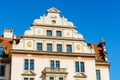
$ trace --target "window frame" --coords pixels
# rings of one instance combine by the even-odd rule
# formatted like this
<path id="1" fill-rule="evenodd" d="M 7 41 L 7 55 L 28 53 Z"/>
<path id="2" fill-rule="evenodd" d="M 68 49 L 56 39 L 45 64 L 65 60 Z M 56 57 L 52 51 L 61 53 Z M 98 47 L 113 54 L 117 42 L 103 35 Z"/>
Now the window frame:
<path id="1" fill-rule="evenodd" d="M 66 52 L 68 53 L 72 53 L 72 45 L 68 44 L 66 46 Z"/>
<path id="2" fill-rule="evenodd" d="M 96 80 L 101 80 L 101 74 L 100 70 L 97 70 L 96 70 Z M 98 75 L 97 71 L 100 73 Z"/>
<path id="3" fill-rule="evenodd" d="M 6 65 L 0 65 L 0 77 L 5 77 L 6 71 Z M 2 68 L 3 66 L 4 68 L 5 69 Z M 2 72 L 3 70 L 3 74 Z"/>
<path id="4" fill-rule="evenodd" d="M 37 43 L 37 49 L 38 51 L 42 51 L 43 45 L 42 43 Z M 40 47 L 38 47 L 38 44 L 40 44 Z"/>
<path id="5" fill-rule="evenodd" d="M 57 50 L 58 54 L 60 52 L 62 52 L 62 44 L 57 44 Z"/>
<path id="6" fill-rule="evenodd" d="M 0 56 L 4 56 L 5 54 L 5 47 L 1 46 L 0 45 L 0 50 L 1 50 L 3 51 L 0 51 L 1 52 L 3 53 L 0 53 Z M 2 49 L 3 49 L 4 50 L 2 50 Z"/>
<path id="7" fill-rule="evenodd" d="M 35 60 L 33 59 L 24 59 L 24 70 L 27 70 L 34 71 L 35 66 L 34 62 L 35 64 Z M 25 64 L 25 60 L 27 60 L 27 64 Z M 33 60 L 33 63 L 30 62 Z M 27 69 L 25 68 L 27 65 Z"/>
<path id="8" fill-rule="evenodd" d="M 47 52 L 52 52 L 52 47 L 53 47 L 52 43 L 47 43 L 47 47 Z M 48 48 L 50 45 L 51 47 L 51 49 Z"/>
<path id="9" fill-rule="evenodd" d="M 57 37 L 61 37 L 62 35 L 62 31 L 56 31 L 56 35 Z"/>
<path id="10" fill-rule="evenodd" d="M 47 30 L 46 33 L 47 36 L 52 36 L 52 30 Z"/>
<path id="11" fill-rule="evenodd" d="M 85 73 L 85 62 L 81 61 L 75 61 L 75 72 L 78 72 Z M 77 62 L 77 66 L 76 64 Z"/>

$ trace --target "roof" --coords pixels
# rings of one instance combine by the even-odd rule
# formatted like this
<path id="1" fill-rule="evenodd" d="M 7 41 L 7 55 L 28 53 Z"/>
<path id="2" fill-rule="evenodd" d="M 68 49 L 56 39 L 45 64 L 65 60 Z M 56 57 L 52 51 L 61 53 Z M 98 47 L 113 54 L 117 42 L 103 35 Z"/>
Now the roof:
<path id="1" fill-rule="evenodd" d="M 13 38 L 5 38 L 2 36 L 0 36 L 0 40 L 1 46 L 4 46 L 5 48 L 5 55 L 8 55 L 10 50 L 12 47 Z M 15 41 L 16 40 L 20 40 L 20 37 L 16 37 Z"/>

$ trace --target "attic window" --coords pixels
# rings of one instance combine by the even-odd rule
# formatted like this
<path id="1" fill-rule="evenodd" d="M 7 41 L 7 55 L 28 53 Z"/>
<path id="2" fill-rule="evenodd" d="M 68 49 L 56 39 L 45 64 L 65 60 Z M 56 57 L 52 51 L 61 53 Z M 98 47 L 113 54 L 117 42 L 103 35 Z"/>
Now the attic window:
<path id="1" fill-rule="evenodd" d="M 52 24 L 56 24 L 56 20 L 52 20 Z"/>

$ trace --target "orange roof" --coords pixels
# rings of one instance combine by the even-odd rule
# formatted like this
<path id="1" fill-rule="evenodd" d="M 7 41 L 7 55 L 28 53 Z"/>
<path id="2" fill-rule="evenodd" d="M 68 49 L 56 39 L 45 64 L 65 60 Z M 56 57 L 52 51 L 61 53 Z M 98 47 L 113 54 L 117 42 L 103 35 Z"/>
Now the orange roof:
<path id="1" fill-rule="evenodd" d="M 2 45 L 5 46 L 5 55 L 8 55 L 10 50 L 12 47 L 13 38 L 5 38 L 2 36 L 0 36 L 0 40 L 2 41 Z M 16 40 L 19 40 L 20 38 L 21 37 L 17 37 Z"/>
<path id="2" fill-rule="evenodd" d="M 96 61 L 105 61 L 105 56 L 104 55 L 105 53 L 104 52 L 101 44 L 92 44 L 94 49 L 97 56 L 96 57 Z"/>

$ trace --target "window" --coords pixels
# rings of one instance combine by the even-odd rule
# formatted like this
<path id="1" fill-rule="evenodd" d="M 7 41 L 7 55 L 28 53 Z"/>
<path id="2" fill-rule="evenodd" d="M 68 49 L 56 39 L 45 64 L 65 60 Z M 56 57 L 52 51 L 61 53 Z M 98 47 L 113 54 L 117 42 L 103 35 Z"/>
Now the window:
<path id="1" fill-rule="evenodd" d="M 42 51 L 42 43 L 37 43 L 37 49 L 38 51 Z"/>
<path id="2" fill-rule="evenodd" d="M 97 80 L 101 80 L 100 75 L 100 70 L 96 70 L 96 76 Z"/>
<path id="3" fill-rule="evenodd" d="M 67 45 L 67 52 L 70 53 L 72 52 L 72 46 L 71 45 Z"/>
<path id="4" fill-rule="evenodd" d="M 32 59 L 28 60 L 30 59 L 25 59 L 24 62 L 24 70 L 34 70 L 34 60 Z"/>
<path id="5" fill-rule="evenodd" d="M 48 52 L 52 52 L 52 44 L 47 44 L 47 50 Z"/>
<path id="6" fill-rule="evenodd" d="M 80 62 L 75 62 L 75 71 L 78 72 L 85 72 L 84 63 L 85 62 L 82 62 L 78 63 Z"/>
<path id="7" fill-rule="evenodd" d="M 79 72 L 79 62 L 75 62 L 76 72 Z"/>
<path id="8" fill-rule="evenodd" d="M 54 62 L 55 61 L 51 60 L 50 65 L 51 68 L 54 68 Z"/>
<path id="9" fill-rule="evenodd" d="M 63 80 L 62 76 L 61 78 L 60 76 L 59 80 Z"/>
<path id="10" fill-rule="evenodd" d="M 51 59 L 50 64 L 51 69 L 56 68 L 60 68 L 60 61 L 56 61 L 52 60 Z M 57 65 L 54 65 L 55 64 Z"/>
<path id="11" fill-rule="evenodd" d="M 81 72 L 85 72 L 84 66 L 84 62 L 80 62 Z"/>
<path id="12" fill-rule="evenodd" d="M 4 65 L 0 65 L 0 76 L 5 76 L 5 66 Z"/>
<path id="13" fill-rule="evenodd" d="M 24 78 L 24 80 L 34 80 L 34 78 Z"/>
<path id="14" fill-rule="evenodd" d="M 52 77 L 50 77 L 49 80 L 54 80 L 54 78 Z"/>
<path id="15" fill-rule="evenodd" d="M 4 56 L 4 47 L 0 47 L 0 56 Z"/>
<path id="16" fill-rule="evenodd" d="M 56 20 L 52 20 L 52 24 L 56 24 Z"/>
<path id="17" fill-rule="evenodd" d="M 57 31 L 56 34 L 56 36 L 61 37 L 59 36 L 63 36 L 62 35 L 61 31 Z"/>
<path id="18" fill-rule="evenodd" d="M 62 45 L 61 44 L 57 44 L 57 52 L 62 52 Z"/>
<path id="19" fill-rule="evenodd" d="M 47 36 L 52 36 L 52 31 L 51 30 L 47 30 Z"/>

